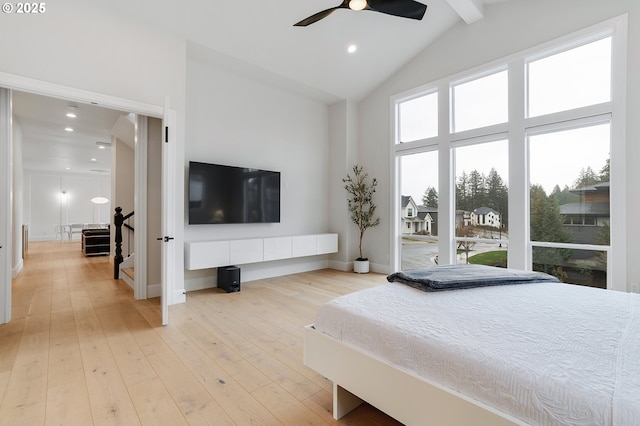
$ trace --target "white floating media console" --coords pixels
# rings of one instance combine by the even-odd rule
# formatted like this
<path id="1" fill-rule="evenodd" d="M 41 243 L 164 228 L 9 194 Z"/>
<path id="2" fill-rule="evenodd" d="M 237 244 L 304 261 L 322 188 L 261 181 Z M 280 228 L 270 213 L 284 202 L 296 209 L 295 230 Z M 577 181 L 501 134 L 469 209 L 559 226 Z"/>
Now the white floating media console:
<path id="1" fill-rule="evenodd" d="M 186 243 L 185 252 L 185 266 L 187 270 L 192 270 L 221 267 L 223 266 L 253 263 L 332 253 L 338 252 L 338 234 L 324 234 L 276 237 L 233 240 L 209 241 L 194 241 Z"/>

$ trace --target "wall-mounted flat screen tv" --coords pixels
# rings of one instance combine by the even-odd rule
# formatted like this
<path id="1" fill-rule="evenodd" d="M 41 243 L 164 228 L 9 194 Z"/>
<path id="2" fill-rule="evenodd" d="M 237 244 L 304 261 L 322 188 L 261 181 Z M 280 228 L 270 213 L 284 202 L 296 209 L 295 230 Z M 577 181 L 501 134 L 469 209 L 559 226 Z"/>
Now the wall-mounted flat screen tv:
<path id="1" fill-rule="evenodd" d="M 250 223 L 280 223 L 280 172 L 241 167 L 197 162 L 191 161 L 189 165 L 189 186 L 188 190 L 189 214 L 189 224 L 227 224 Z"/>

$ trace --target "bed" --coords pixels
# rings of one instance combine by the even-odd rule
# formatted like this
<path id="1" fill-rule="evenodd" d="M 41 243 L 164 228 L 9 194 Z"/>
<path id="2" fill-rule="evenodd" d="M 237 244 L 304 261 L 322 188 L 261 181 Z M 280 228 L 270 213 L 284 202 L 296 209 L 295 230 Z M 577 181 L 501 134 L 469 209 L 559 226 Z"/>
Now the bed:
<path id="1" fill-rule="evenodd" d="M 313 324 L 305 329 L 304 363 L 333 382 L 333 415 L 337 420 L 365 400 L 406 425 L 507 425 L 511 424 L 572 425 L 640 425 L 640 295 L 532 279 L 514 284 L 505 283 L 469 288 L 465 279 L 463 289 L 424 291 L 404 282 L 394 282 L 339 297 L 321 307 Z"/>

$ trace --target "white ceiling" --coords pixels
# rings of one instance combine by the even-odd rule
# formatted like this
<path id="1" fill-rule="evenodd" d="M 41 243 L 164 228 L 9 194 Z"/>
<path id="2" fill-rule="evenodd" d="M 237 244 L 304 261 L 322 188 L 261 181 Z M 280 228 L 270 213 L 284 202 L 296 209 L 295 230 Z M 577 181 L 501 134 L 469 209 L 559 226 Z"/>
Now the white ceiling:
<path id="1" fill-rule="evenodd" d="M 111 148 L 100 149 L 95 142 L 111 142 L 112 129 L 124 113 L 88 104 L 78 104 L 37 95 L 14 91 L 12 100 L 13 114 L 22 133 L 22 146 L 23 168 L 32 170 L 76 173 L 109 174 L 111 169 Z M 70 105 L 75 105 L 76 118 L 66 117 Z M 74 128 L 73 132 L 64 131 L 66 127 Z"/>
<path id="2" fill-rule="evenodd" d="M 107 2 L 96 2 L 96 6 L 122 17 L 128 17 L 138 22 L 142 21 L 185 38 L 189 41 L 304 85 L 336 99 L 359 100 L 381 83 L 452 26 L 461 20 L 470 23 L 482 18 L 485 5 L 509 0 L 420 0 L 428 6 L 424 18 L 420 21 L 392 16 L 368 10 L 358 12 L 347 9 L 340 9 L 324 19 L 306 27 L 293 27 L 295 23 L 317 12 L 340 5 L 342 0 L 257 0 L 229 1 L 193 0 L 181 3 L 164 0 L 111 0 Z M 347 54 L 347 47 L 354 43 L 359 47 L 355 54 Z"/>
<path id="3" fill-rule="evenodd" d="M 111 0 L 107 2 L 95 2 L 93 7 L 137 23 L 144 23 L 187 39 L 193 54 L 209 51 L 247 69 L 285 81 L 329 104 L 341 99 L 360 100 L 451 27 L 462 20 L 468 24 L 482 19 L 486 5 L 510 0 L 422 0 L 428 8 L 421 22 L 366 10 L 358 12 L 342 8 L 323 19 L 306 27 L 294 27 L 293 24 L 315 13 L 339 5 L 342 0 L 246 0 L 242 1 L 194 0 L 183 2 L 164 0 Z M 110 141 L 112 129 L 123 113 L 85 104 L 78 104 L 78 116 L 75 120 L 64 117 L 70 102 L 50 99 L 39 96 L 14 92 L 14 114 L 23 132 L 23 162 L 26 169 L 64 171 L 80 173 L 109 173 L 111 150 L 98 150 L 95 141 Z M 357 52 L 348 54 L 347 46 L 357 44 Z M 73 134 L 63 131 L 68 124 L 75 128 Z"/>

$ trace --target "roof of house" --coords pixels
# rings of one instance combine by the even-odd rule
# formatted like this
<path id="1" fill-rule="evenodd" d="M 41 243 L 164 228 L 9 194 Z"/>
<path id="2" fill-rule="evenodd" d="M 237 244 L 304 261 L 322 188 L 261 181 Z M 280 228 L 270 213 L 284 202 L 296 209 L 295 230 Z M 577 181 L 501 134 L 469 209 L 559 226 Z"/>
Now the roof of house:
<path id="1" fill-rule="evenodd" d="M 568 192 L 579 194 L 583 194 L 587 192 L 609 192 L 610 188 L 610 182 L 603 182 L 595 184 L 573 189 Z"/>
<path id="2" fill-rule="evenodd" d="M 420 205 L 418 206 L 417 207 L 419 212 L 437 213 L 438 212 L 438 208 L 437 207 L 433 207 L 421 205 Z"/>
<path id="3" fill-rule="evenodd" d="M 473 214 L 478 215 L 483 215 L 491 213 L 493 213 L 497 215 L 499 215 L 499 213 L 493 209 L 488 207 L 480 207 L 473 210 Z"/>
<path id="4" fill-rule="evenodd" d="M 419 211 L 417 217 L 418 217 L 423 220 L 426 220 L 433 221 L 433 219 L 430 213 L 426 211 Z"/>
<path id="5" fill-rule="evenodd" d="M 610 213 L 610 207 L 609 203 L 605 202 L 586 202 L 584 203 L 577 202 L 565 204 L 560 206 L 560 214 L 567 215 L 589 215 L 609 217 Z"/>

